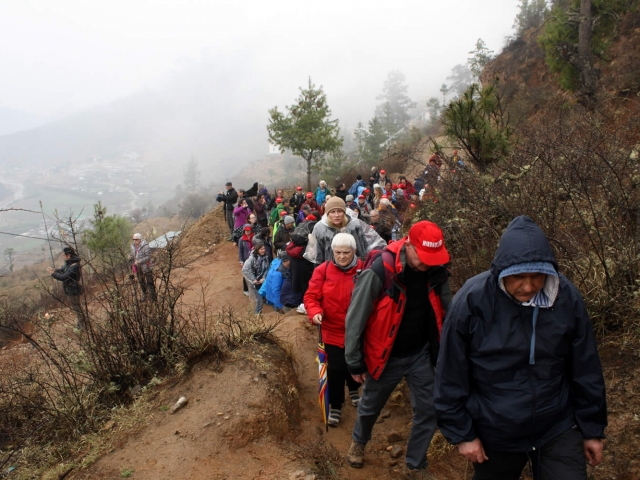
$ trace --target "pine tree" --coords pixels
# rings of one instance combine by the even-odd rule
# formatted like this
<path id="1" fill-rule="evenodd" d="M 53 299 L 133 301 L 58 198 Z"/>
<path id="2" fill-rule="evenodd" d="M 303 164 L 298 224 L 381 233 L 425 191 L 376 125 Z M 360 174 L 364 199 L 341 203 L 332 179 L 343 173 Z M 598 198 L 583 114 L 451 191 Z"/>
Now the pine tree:
<path id="1" fill-rule="evenodd" d="M 185 189 L 189 192 L 195 192 L 200 184 L 200 172 L 198 168 L 198 163 L 192 155 L 190 160 L 184 173 L 184 181 Z"/>
<path id="2" fill-rule="evenodd" d="M 377 106 L 375 114 L 377 118 L 385 123 L 385 127 L 390 137 L 393 136 L 407 124 L 411 117 L 408 112 L 412 109 L 416 107 L 416 103 L 411 100 L 407 93 L 408 87 L 405 83 L 405 76 L 399 71 L 396 70 L 389 72 L 383 86 L 383 93 L 375 98 L 378 100 L 383 100 L 383 102 Z"/>
<path id="3" fill-rule="evenodd" d="M 84 232 L 84 241 L 86 245 L 98 258 L 104 268 L 115 267 L 126 259 L 128 253 L 132 231 L 130 222 L 125 218 L 114 215 L 108 216 L 106 207 L 102 206 L 101 202 L 94 205 L 94 218 L 90 222 L 93 228 Z"/>

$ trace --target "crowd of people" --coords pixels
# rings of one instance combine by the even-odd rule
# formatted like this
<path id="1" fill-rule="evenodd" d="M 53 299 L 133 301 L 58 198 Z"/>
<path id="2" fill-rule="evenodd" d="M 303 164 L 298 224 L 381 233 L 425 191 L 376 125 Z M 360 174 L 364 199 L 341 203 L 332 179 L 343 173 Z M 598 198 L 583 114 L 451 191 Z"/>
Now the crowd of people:
<path id="1" fill-rule="evenodd" d="M 362 468 L 372 431 L 387 400 L 402 378 L 408 383 L 413 416 L 404 464 L 398 474 L 403 478 L 436 478 L 427 466 L 427 454 L 436 426 L 463 457 L 473 463 L 475 480 L 517 480 L 528 463 L 536 479 L 587 479 L 587 466 L 601 463 L 607 418 L 604 381 L 591 325 L 583 300 L 575 286 L 561 274 L 546 235 L 529 217 L 516 217 L 501 238 L 490 270 L 467 281 L 452 299 L 449 283 L 449 256 L 440 227 L 427 220 L 413 222 L 413 210 L 420 201 L 437 201 L 432 192 L 439 179 L 439 157 L 433 156 L 422 175 L 412 183 L 402 176 L 394 184 L 385 171 L 373 167 L 366 182 L 359 174 L 351 186 L 340 184 L 332 191 L 323 180 L 312 193 L 298 187 L 290 198 L 278 189 L 274 195 L 256 185 L 252 196 L 228 183 L 217 199 L 223 203 L 231 239 L 237 247 L 245 290 L 260 315 L 265 302 L 281 313 L 294 308 L 320 329 L 328 358 L 329 426 L 339 427 L 346 400 L 358 409 L 347 459 L 351 467 Z"/>

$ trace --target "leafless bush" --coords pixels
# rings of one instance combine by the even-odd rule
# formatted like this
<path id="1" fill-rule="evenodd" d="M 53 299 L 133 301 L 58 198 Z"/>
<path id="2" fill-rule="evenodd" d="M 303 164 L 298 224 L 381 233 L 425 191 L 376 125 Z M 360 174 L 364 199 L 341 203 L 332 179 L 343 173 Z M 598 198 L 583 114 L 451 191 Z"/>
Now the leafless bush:
<path id="1" fill-rule="evenodd" d="M 36 307 L 30 309 L 5 297 L 0 304 L 0 333 L 7 332 L 21 339 L 22 345 L 3 350 L 0 356 L 0 470 L 9 461 L 15 462 L 18 453 L 25 454 L 19 463 L 33 465 L 44 461 L 40 446 L 54 444 L 58 455 L 65 456 L 64 446 L 71 440 L 96 429 L 107 420 L 113 407 L 125 405 L 130 401 L 137 386 L 144 386 L 155 377 L 185 371 L 201 356 L 222 357 L 229 351 L 249 341 L 277 343 L 273 331 L 277 324 L 268 324 L 260 318 L 237 315 L 230 307 L 218 313 L 207 301 L 207 285 L 201 285 L 202 297 L 188 305 L 183 297 L 189 286 L 188 266 L 182 260 L 180 239 L 176 239 L 154 260 L 158 301 L 144 301 L 135 279 L 129 277 L 127 270 L 114 268 L 93 275 L 95 286 L 87 293 L 83 311 L 86 327 L 83 331 L 72 329 L 65 321 L 70 312 L 64 304 L 58 311 L 45 311 Z M 83 262 L 87 266 L 92 261 L 85 258 Z"/>
<path id="2" fill-rule="evenodd" d="M 594 323 L 600 334 L 613 330 L 638 328 L 636 319 L 640 308 L 636 299 L 640 269 L 640 190 L 640 168 L 637 146 L 638 139 L 631 121 L 612 128 L 616 123 L 605 113 L 569 112 L 559 108 L 554 118 L 547 117 L 543 123 L 520 128 L 518 143 L 510 156 L 493 167 L 490 172 L 481 173 L 472 168 L 457 168 L 455 174 L 447 175 L 438 186 L 437 201 L 424 202 L 420 215 L 431 219 L 443 227 L 452 257 L 455 279 L 458 284 L 489 267 L 500 237 L 510 220 L 517 215 L 528 215 L 537 222 L 549 237 L 562 272 L 576 284 L 583 294 Z"/>

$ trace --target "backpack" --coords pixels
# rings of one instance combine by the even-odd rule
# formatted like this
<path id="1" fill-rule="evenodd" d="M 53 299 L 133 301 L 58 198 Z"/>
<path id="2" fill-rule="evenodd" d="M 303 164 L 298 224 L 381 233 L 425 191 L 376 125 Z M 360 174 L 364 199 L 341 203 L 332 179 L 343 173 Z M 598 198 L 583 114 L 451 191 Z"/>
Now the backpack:
<path id="1" fill-rule="evenodd" d="M 379 250 L 375 249 L 368 252 L 361 270 L 357 272 L 356 276 L 354 279 L 356 282 L 362 271 L 370 269 L 379 277 L 383 284 L 383 287 L 380 292 L 380 298 L 384 295 L 393 296 L 393 280 L 395 269 L 395 255 L 387 250 Z M 380 256 L 382 256 L 382 260 L 381 265 L 374 266 L 375 260 Z"/>
<path id="2" fill-rule="evenodd" d="M 315 222 L 311 222 L 307 221 L 302 223 L 296 227 L 291 235 L 291 240 L 295 245 L 300 246 L 306 246 L 308 243 L 308 239 L 309 235 L 313 229 Z"/>
<path id="3" fill-rule="evenodd" d="M 416 178 L 414 183 L 414 187 L 417 192 L 418 192 L 425 187 L 426 182 L 424 178 Z"/>

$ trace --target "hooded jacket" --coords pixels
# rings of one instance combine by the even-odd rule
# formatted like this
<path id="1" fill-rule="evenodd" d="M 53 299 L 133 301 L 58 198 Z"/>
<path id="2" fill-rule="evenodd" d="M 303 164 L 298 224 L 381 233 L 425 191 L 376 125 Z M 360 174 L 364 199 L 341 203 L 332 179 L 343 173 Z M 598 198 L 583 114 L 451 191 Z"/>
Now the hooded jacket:
<path id="1" fill-rule="evenodd" d="M 146 274 L 150 273 L 153 267 L 151 257 L 151 251 L 149 245 L 147 241 L 143 239 L 137 247 L 132 244 L 130 248 L 131 253 L 130 258 L 135 265 L 135 261 L 139 262 L 137 268 L 141 268 L 141 273 Z"/>
<path id="2" fill-rule="evenodd" d="M 332 258 L 331 242 L 336 234 L 342 232 L 351 234 L 356 239 L 356 255 L 360 258 L 365 258 L 369 249 L 369 247 L 363 228 L 364 222 L 357 220 L 353 220 L 350 216 L 345 213 L 345 222 L 343 228 L 338 228 L 332 225 L 329 225 L 327 216 L 325 215 L 318 221 L 313 230 L 312 235 L 315 239 L 316 243 L 316 254 L 314 259 L 304 257 L 316 264 L 322 264 L 323 262 Z"/>
<path id="3" fill-rule="evenodd" d="M 557 263 L 546 236 L 530 218 L 521 216 L 512 221 L 502 236 L 490 270 L 468 280 L 454 298 L 444 323 L 435 387 L 435 405 L 440 429 L 449 442 L 455 444 L 479 438 L 486 448 L 506 452 L 528 452 L 539 448 L 576 424 L 585 439 L 603 438 L 607 421 L 604 380 L 590 321 L 582 297 L 574 285 L 564 275 L 558 274 L 557 295 L 548 309 L 520 303 L 500 287 L 499 273 L 508 267 L 522 263 L 549 262 L 557 270 Z"/>

